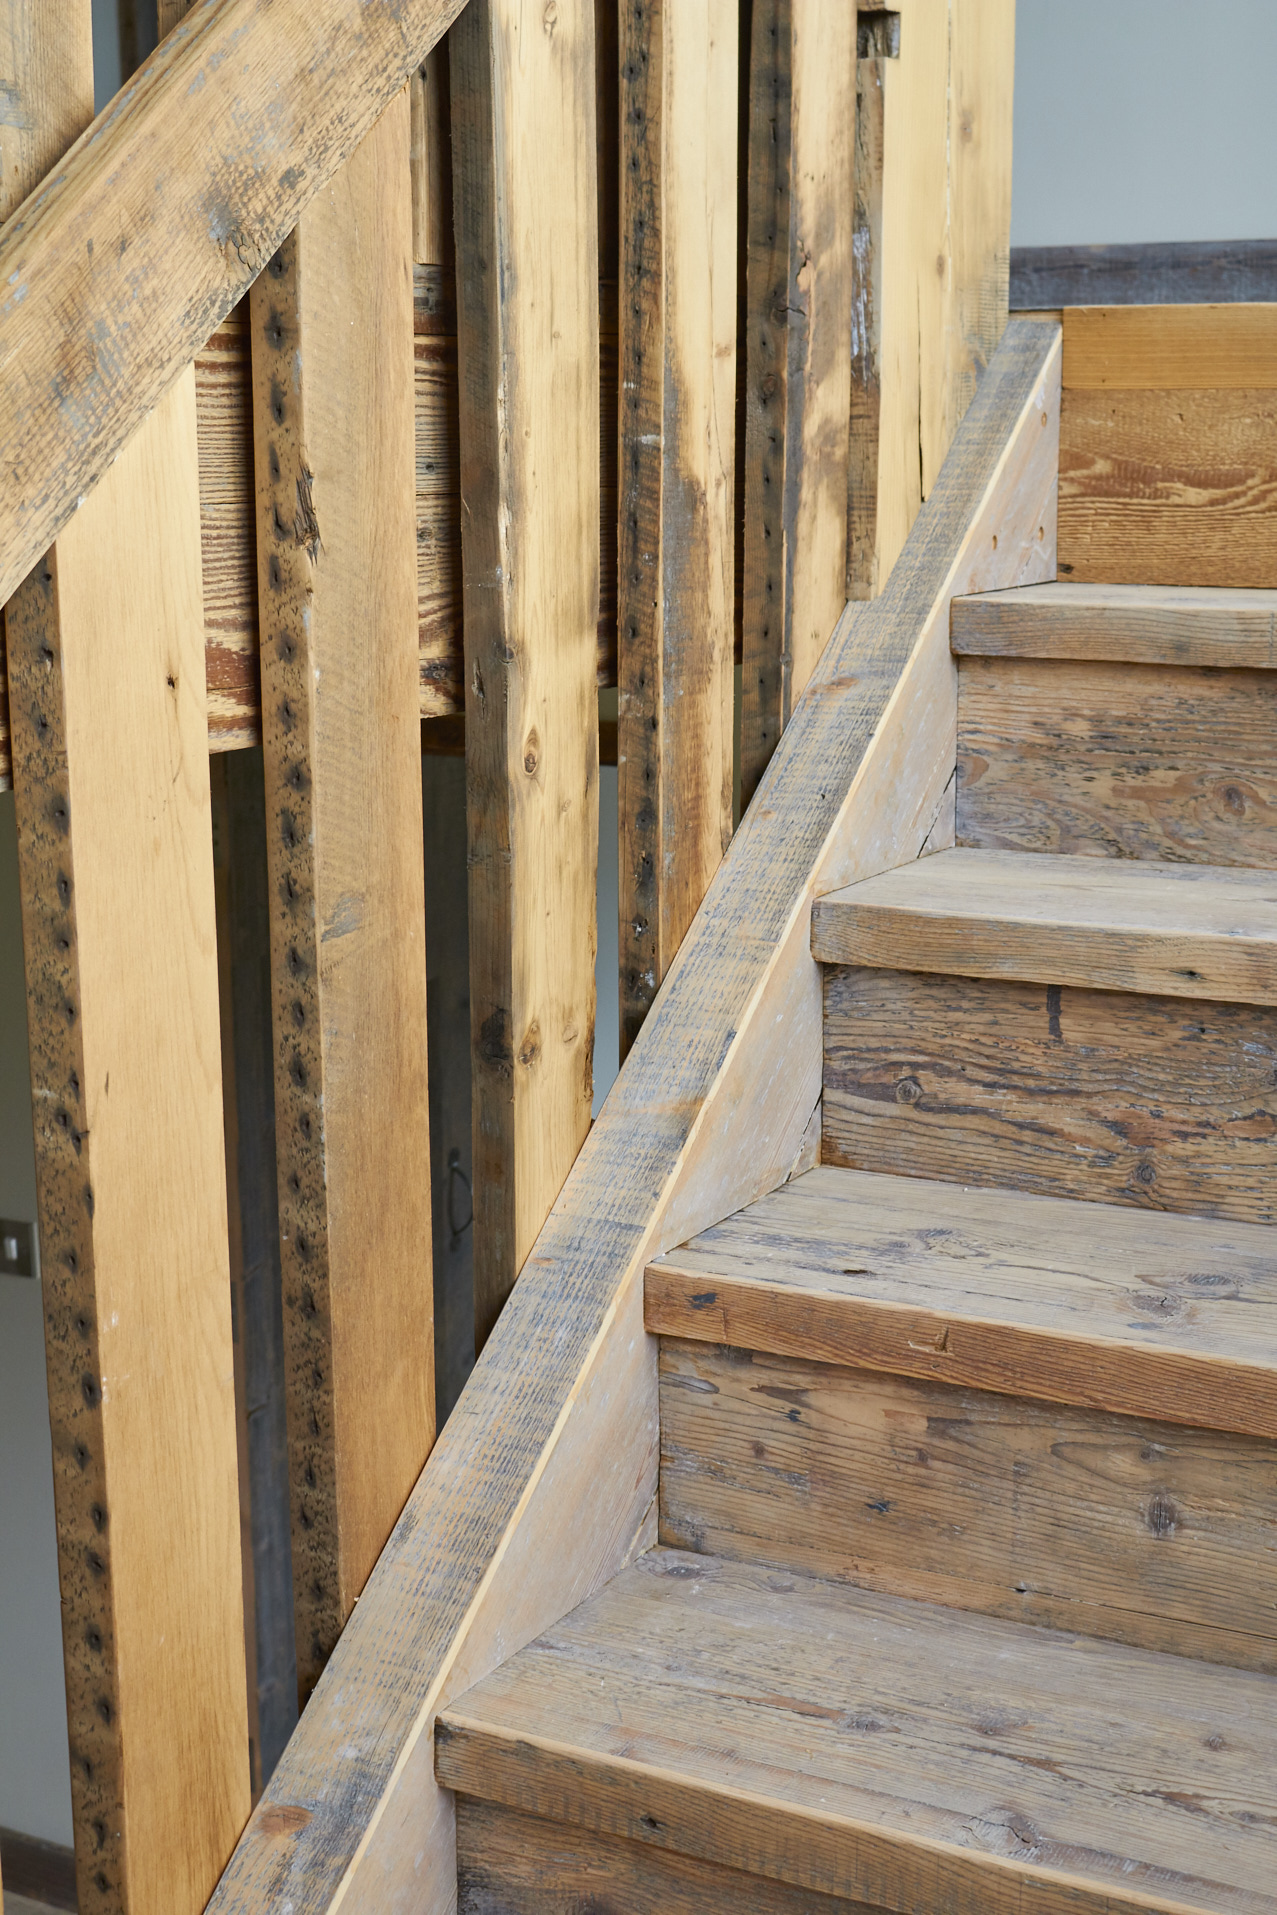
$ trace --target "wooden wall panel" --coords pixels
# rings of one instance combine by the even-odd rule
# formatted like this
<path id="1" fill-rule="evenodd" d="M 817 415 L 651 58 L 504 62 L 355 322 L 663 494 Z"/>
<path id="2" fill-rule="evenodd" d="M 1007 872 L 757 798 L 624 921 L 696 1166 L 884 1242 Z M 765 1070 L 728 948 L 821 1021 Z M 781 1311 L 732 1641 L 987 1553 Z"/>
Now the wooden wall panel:
<path id="1" fill-rule="evenodd" d="M 621 57 L 620 499 L 618 597 L 620 883 L 619 916 L 621 1054 L 626 1056 L 731 837 L 734 770 L 734 398 L 736 374 L 736 200 L 738 0 L 623 0 Z"/>
<path id="2" fill-rule="evenodd" d="M 460 367 L 474 1116 L 476 1342 L 481 1348 L 588 1131 L 592 1096 L 598 773 L 596 653 L 599 595 L 599 346 L 593 9 L 560 10 L 548 26 L 510 0 L 472 0 L 450 41 Z"/>
<path id="3" fill-rule="evenodd" d="M 434 1426 L 425 953 L 413 464 L 413 341 L 409 99 L 405 90 L 313 206 L 254 287 L 251 302 L 255 386 L 267 829 L 271 883 L 277 1149 L 293 1501 L 292 1533 L 298 1678 L 303 1695 L 311 1689 L 431 1448 Z"/>

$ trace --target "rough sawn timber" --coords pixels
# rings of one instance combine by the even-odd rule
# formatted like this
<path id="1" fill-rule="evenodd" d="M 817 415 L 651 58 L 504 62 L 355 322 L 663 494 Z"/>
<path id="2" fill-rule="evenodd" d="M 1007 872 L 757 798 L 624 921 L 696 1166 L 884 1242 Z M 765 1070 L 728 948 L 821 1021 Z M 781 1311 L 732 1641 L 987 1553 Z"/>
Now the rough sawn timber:
<path id="1" fill-rule="evenodd" d="M 947 640 L 952 595 L 1022 583 L 1053 574 L 1059 334 L 1029 323 L 1010 329 L 958 434 L 949 463 L 882 598 L 845 614 L 587 1143 L 213 1901 L 217 1915 L 243 1915 L 286 1897 L 297 1915 L 318 1915 L 340 1896 L 344 1915 L 444 1915 L 455 1893 L 452 1800 L 434 1784 L 432 1726 L 437 1710 L 612 1576 L 647 1530 L 657 1482 L 657 1366 L 642 1320 L 643 1271 L 650 1258 L 782 1182 L 799 1152 L 820 1091 L 820 977 L 808 946 L 813 896 L 917 855 L 943 810 L 953 763 L 954 667 Z"/>
<path id="2" fill-rule="evenodd" d="M 461 0 L 205 0 L 165 41 L 0 230 L 0 442 L 5 446 L 6 482 L 0 500 L 0 601 L 6 599 L 54 539 L 132 433 L 186 367 L 275 252 L 310 200 L 346 159 L 458 13 Z"/>
<path id="3" fill-rule="evenodd" d="M 954 600 L 951 618 L 951 641 L 955 654 L 1227 668 L 1277 669 L 1277 590 L 1072 584 L 1055 582 L 1010 592 Z"/>

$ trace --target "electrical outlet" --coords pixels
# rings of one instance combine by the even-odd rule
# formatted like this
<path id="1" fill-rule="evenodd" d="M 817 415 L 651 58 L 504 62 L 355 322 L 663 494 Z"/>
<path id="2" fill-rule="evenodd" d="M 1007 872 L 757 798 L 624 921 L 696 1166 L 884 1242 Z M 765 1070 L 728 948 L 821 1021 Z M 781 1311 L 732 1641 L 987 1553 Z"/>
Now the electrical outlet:
<path id="1" fill-rule="evenodd" d="M 38 1270 L 35 1225 L 30 1222 L 0 1218 L 0 1275 L 34 1278 Z"/>

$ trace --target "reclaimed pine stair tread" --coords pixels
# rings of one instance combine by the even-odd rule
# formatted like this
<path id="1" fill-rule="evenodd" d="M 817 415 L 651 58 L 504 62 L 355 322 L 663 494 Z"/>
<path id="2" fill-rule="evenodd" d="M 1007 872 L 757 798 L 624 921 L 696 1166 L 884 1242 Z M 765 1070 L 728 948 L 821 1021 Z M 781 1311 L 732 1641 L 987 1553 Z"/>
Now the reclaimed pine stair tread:
<path id="1" fill-rule="evenodd" d="M 1277 872 L 1234 867 L 1093 858 L 958 847 L 875 876 L 818 900 L 813 910 L 812 949 L 824 963 L 952 974 L 1261 1005 L 1277 1005 Z"/>
<path id="2" fill-rule="evenodd" d="M 644 1318 L 650 1332 L 1068 1403 L 1254 1435 L 1277 1437 L 1277 1266 L 1269 1227 L 820 1165 L 647 1265 Z"/>
<path id="3" fill-rule="evenodd" d="M 454 1703 L 436 1724 L 438 1780 L 460 1794 L 864 1904 L 919 1915 L 1182 1915 L 1277 1915 L 1277 1680 L 677 1550 L 655 1549 Z"/>
<path id="4" fill-rule="evenodd" d="M 1129 585 L 1085 585 L 1054 582 L 953 599 L 951 607 L 951 647 L 957 654 L 1193 666 L 1277 669 L 1277 590 Z"/>

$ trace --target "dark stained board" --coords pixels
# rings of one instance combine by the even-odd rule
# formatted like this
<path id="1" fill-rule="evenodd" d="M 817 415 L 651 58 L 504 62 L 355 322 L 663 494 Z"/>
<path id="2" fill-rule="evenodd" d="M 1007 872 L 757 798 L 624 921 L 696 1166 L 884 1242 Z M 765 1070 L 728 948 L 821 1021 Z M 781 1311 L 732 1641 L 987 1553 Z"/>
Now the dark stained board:
<path id="1" fill-rule="evenodd" d="M 1013 313 L 1086 305 L 1150 304 L 1277 300 L 1277 239 L 1167 242 L 1081 246 L 1012 247 L 1010 257 L 1010 307 Z"/>

